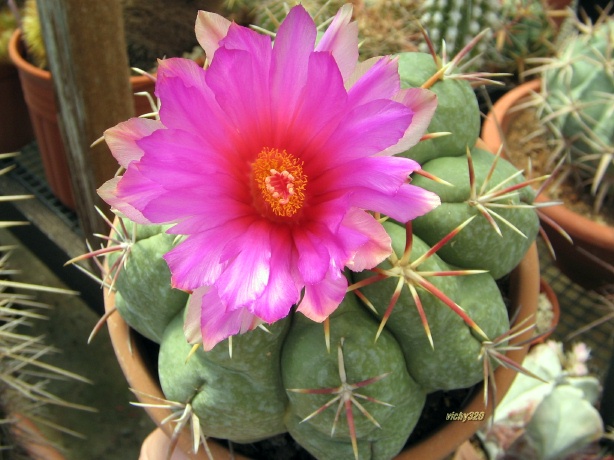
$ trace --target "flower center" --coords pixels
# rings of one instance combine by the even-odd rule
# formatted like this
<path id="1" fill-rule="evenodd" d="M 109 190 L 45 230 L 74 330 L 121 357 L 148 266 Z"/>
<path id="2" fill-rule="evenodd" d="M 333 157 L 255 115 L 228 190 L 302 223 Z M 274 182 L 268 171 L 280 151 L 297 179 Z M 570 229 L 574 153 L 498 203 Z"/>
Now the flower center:
<path id="1" fill-rule="evenodd" d="M 303 162 L 284 150 L 264 148 L 252 165 L 253 176 L 255 183 L 261 194 L 263 199 L 268 205 L 273 213 L 278 216 L 290 217 L 297 213 L 302 207 L 305 199 L 304 192 L 307 182 L 307 178 L 303 171 Z"/>

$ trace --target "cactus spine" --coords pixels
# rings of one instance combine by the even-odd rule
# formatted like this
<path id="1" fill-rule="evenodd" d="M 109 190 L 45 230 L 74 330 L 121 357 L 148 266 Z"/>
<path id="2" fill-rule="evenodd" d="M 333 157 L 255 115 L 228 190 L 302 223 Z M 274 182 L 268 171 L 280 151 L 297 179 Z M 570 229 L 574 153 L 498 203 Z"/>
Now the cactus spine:
<path id="1" fill-rule="evenodd" d="M 475 0 L 468 2 L 460 0 L 427 0 L 423 3 L 420 22 L 434 43 L 445 43 L 445 51 L 449 56 L 457 53 L 466 45 L 481 31 L 486 29 L 497 30 L 500 23 L 499 17 L 501 8 L 499 0 Z M 489 45 L 487 40 L 482 40 L 471 52 L 471 57 L 476 57 L 487 50 Z M 474 66 L 479 67 L 479 61 Z"/>
<path id="2" fill-rule="evenodd" d="M 541 104 L 538 115 L 550 130 L 557 143 L 557 152 L 567 158 L 570 171 L 583 185 L 588 184 L 594 198 L 594 210 L 598 211 L 608 199 L 614 205 L 614 74 L 613 70 L 614 36 L 614 22 L 605 20 L 592 25 L 578 24 L 578 32 L 568 37 L 557 54 L 543 66 Z"/>

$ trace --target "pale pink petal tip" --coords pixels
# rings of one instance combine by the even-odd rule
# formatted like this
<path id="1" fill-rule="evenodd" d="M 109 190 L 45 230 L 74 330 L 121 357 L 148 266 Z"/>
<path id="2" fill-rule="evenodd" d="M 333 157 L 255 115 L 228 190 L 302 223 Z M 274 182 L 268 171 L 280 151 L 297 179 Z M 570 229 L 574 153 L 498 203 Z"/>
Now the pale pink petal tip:
<path id="1" fill-rule="evenodd" d="M 137 209 L 125 200 L 117 197 L 117 188 L 121 177 L 116 177 L 104 183 L 97 191 L 98 195 L 116 211 L 120 214 L 126 217 L 136 223 L 146 225 L 153 223 L 143 216 L 142 212 Z"/>
<path id="2" fill-rule="evenodd" d="M 338 65 L 344 80 L 352 74 L 358 62 L 358 26 L 356 22 L 350 22 L 352 17 L 353 5 L 348 3 L 342 6 L 337 13 L 316 47 L 315 51 L 327 51 L 331 52 Z"/>
<path id="3" fill-rule="evenodd" d="M 431 91 L 420 88 L 412 88 L 401 90 L 394 99 L 410 108 L 414 114 L 411 122 L 402 139 L 395 145 L 387 149 L 382 153 L 385 155 L 394 155 L 406 151 L 418 143 L 426 131 L 434 114 L 437 107 L 437 96 Z"/>
<path id="4" fill-rule="evenodd" d="M 392 251 L 391 242 L 391 238 L 378 221 L 370 214 L 357 208 L 353 208 L 346 216 L 343 222 L 343 226 L 350 228 L 365 238 L 365 242 L 356 249 L 352 257 L 346 264 L 349 269 L 358 272 L 375 267 L 390 255 Z"/>
<path id="5" fill-rule="evenodd" d="M 229 20 L 217 14 L 204 11 L 199 11 L 197 17 L 195 27 L 195 31 L 198 42 L 204 50 L 208 61 L 210 63 L 214 56 L 215 52 L 219 46 L 219 42 L 226 36 L 231 23 Z"/>
<path id="6" fill-rule="evenodd" d="M 205 351 L 210 351 L 215 345 L 231 336 L 251 331 L 263 322 L 246 309 L 242 308 L 231 311 L 227 310 L 226 306 L 222 303 L 214 287 L 205 286 L 194 291 L 188 302 L 188 309 L 184 326 L 184 333 L 189 343 L 197 343 L 201 340 Z"/>
<path id="7" fill-rule="evenodd" d="M 132 118 L 128 120 L 120 123 L 104 132 L 104 139 L 115 158 L 122 167 L 127 168 L 130 163 L 138 160 L 143 156 L 144 152 L 137 145 L 137 141 L 152 134 L 156 130 L 164 127 L 159 121 L 142 118 Z"/>
<path id="8" fill-rule="evenodd" d="M 336 310 L 346 294 L 348 283 L 342 272 L 335 273 L 331 270 L 323 281 L 312 285 L 305 285 L 304 296 L 299 305 L 297 310 L 313 321 L 317 322 L 321 322 L 328 318 L 330 314 Z"/>

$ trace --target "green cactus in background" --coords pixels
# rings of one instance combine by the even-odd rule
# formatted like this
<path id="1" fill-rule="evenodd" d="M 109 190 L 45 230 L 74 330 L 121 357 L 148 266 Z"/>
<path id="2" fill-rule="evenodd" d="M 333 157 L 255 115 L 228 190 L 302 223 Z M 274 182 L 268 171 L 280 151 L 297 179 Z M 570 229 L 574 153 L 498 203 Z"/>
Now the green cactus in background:
<path id="1" fill-rule="evenodd" d="M 51 308 L 36 298 L 37 292 L 71 295 L 78 293 L 64 289 L 13 280 L 15 276 L 20 273 L 19 267 L 11 261 L 11 256 L 17 248 L 13 246 L 0 245 L 0 440 L 1 452 L 0 457 L 18 460 L 30 459 L 32 452 L 27 453 L 23 446 L 48 443 L 42 435 L 24 430 L 19 430 L 18 422 L 19 418 L 25 418 L 44 426 L 77 436 L 80 434 L 54 423 L 45 412 L 46 405 L 55 405 L 83 410 L 94 411 L 94 409 L 68 401 L 52 393 L 48 383 L 53 380 L 72 379 L 85 383 L 92 383 L 85 378 L 49 363 L 47 358 L 59 350 L 46 342 L 44 335 L 36 336 L 32 333 L 36 322 L 48 319 L 43 310 Z M 4 202 L 31 199 L 31 195 L 2 195 L 0 200 Z M 28 222 L 0 220 L 0 230 L 16 226 L 26 225 Z M 9 160 L 17 154 L 0 154 L 0 161 Z M 9 172 L 14 166 L 8 166 L 0 169 L 0 176 Z"/>
<path id="2" fill-rule="evenodd" d="M 9 63 L 8 48 L 9 40 L 17 26 L 17 21 L 12 11 L 8 7 L 0 8 L 0 63 Z"/>
<path id="3" fill-rule="evenodd" d="M 488 55 L 495 60 L 495 65 L 499 71 L 516 74 L 521 78 L 527 67 L 527 60 L 536 57 L 547 57 L 553 54 L 557 31 L 552 18 L 553 11 L 544 0 L 503 0 L 501 14 L 502 19 L 500 28 L 496 32 L 496 50 Z M 557 13 L 565 13 L 561 11 Z"/>
<path id="4" fill-rule="evenodd" d="M 36 0 L 26 0 L 22 17 L 22 28 L 23 40 L 27 49 L 28 57 L 35 66 L 46 69 L 48 65 L 47 56 L 44 41 L 42 34 L 41 25 Z"/>
<path id="5" fill-rule="evenodd" d="M 471 2 L 467 2 L 456 0 L 425 0 L 422 6 L 419 20 L 433 42 L 439 45 L 445 42 L 445 50 L 440 50 L 450 55 L 458 54 L 481 30 L 498 30 L 500 22 L 501 5 L 499 0 L 475 0 Z M 482 60 L 477 56 L 487 51 L 492 32 L 490 32 L 489 40 L 483 40 L 472 49 L 470 56 L 477 59 L 472 66 L 480 67 Z M 426 47 L 423 47 L 422 51 L 426 51 Z"/>
<path id="6" fill-rule="evenodd" d="M 354 17 L 358 25 L 361 44 L 359 50 L 361 59 L 392 54 L 402 51 L 415 51 L 420 33 L 415 24 L 416 15 L 419 7 L 419 2 L 415 0 L 373 0 L 361 2 L 355 2 Z M 226 0 L 225 6 L 231 16 L 242 18 L 243 22 L 274 33 L 285 16 L 290 7 L 299 3 L 298 1 L 269 0 L 265 1 L 235 0 Z M 349 3 L 345 0 L 311 0 L 299 2 L 314 18 L 317 23 L 321 23 L 336 12 L 344 3 Z"/>
<path id="7" fill-rule="evenodd" d="M 555 143 L 555 156 L 567 158 L 567 173 L 576 179 L 581 188 L 588 186 L 594 198 L 594 210 L 598 211 L 606 204 L 610 207 L 614 205 L 614 84 L 613 62 L 614 24 L 605 17 L 594 25 L 577 23 L 577 31 L 566 40 L 553 58 L 545 60 L 540 70 L 542 79 L 542 90 L 537 103 L 539 117 L 548 128 Z"/>

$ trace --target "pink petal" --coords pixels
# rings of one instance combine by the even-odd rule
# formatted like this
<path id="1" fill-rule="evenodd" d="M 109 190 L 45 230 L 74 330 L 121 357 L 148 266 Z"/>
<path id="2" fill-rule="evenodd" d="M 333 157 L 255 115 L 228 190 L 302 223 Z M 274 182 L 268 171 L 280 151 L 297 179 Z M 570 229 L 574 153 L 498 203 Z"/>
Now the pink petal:
<path id="1" fill-rule="evenodd" d="M 273 51 L 271 69 L 271 95 L 273 106 L 272 112 L 280 122 L 293 115 L 296 106 L 301 103 L 301 91 L 297 91 L 306 84 L 310 56 L 313 52 L 317 32 L 314 22 L 302 6 L 292 8 L 282 23 L 276 35 Z"/>
<path id="2" fill-rule="evenodd" d="M 402 139 L 395 145 L 382 152 L 382 155 L 392 155 L 403 152 L 417 144 L 425 133 L 429 125 L 437 106 L 437 96 L 431 91 L 419 88 L 409 88 L 411 89 L 401 90 L 394 100 L 402 103 L 412 110 L 413 114 L 412 121 Z"/>
<path id="3" fill-rule="evenodd" d="M 286 119 L 277 119 L 278 125 L 274 142 L 283 145 L 287 150 L 304 159 L 307 165 L 310 158 L 317 158 L 317 154 L 330 137 L 345 114 L 347 96 L 339 70 L 333 57 L 326 53 L 312 53 L 309 58 L 308 73 L 307 79 L 294 108 L 295 112 L 288 115 Z M 319 170 L 320 166 L 316 165 L 315 168 Z"/>
<path id="4" fill-rule="evenodd" d="M 221 300 L 231 309 L 246 306 L 261 296 L 269 281 L 271 268 L 271 256 L 270 223 L 263 220 L 257 220 L 244 230 L 244 234 L 231 244 L 227 244 L 221 256 L 222 261 L 229 260 L 215 284 Z"/>
<path id="5" fill-rule="evenodd" d="M 324 321 L 339 305 L 345 296 L 348 284 L 344 275 L 340 271 L 335 272 L 329 271 L 327 275 L 321 282 L 305 286 L 305 294 L 298 307 L 297 310 L 313 321 L 318 322 Z"/>
<path id="6" fill-rule="evenodd" d="M 299 301 L 303 285 L 296 269 L 296 257 L 290 235 L 285 227 L 279 227 L 271 237 L 271 269 L 268 283 L 262 294 L 248 309 L 267 323 L 272 323 L 287 316 L 291 307 Z"/>
<path id="7" fill-rule="evenodd" d="M 325 244 L 326 239 L 321 237 L 329 233 L 324 228 L 320 227 L 320 231 L 316 233 L 311 229 L 296 229 L 293 233 L 294 243 L 296 247 L 298 255 L 298 269 L 306 285 L 307 284 L 313 284 L 321 281 L 329 270 L 331 256 Z"/>
<path id="8" fill-rule="evenodd" d="M 143 150 L 137 146 L 137 141 L 148 136 L 158 129 L 163 129 L 164 127 L 159 121 L 141 118 L 132 118 L 128 120 L 108 129 L 104 133 L 104 138 L 113 155 L 122 167 L 127 168 L 130 163 L 134 161 L 138 161 L 144 154 Z"/>
<path id="9" fill-rule="evenodd" d="M 351 111 L 339 125 L 326 144 L 325 148 L 330 156 L 326 158 L 326 162 L 330 167 L 355 159 L 374 155 L 391 146 L 396 144 L 403 135 L 411 121 L 413 115 L 407 107 L 389 100 L 376 100 L 362 105 Z"/>
<path id="10" fill-rule="evenodd" d="M 358 26 L 356 22 L 351 22 L 353 6 L 350 4 L 346 4 L 339 9 L 332 22 L 324 34 L 316 47 L 316 51 L 327 51 L 331 52 L 338 65 L 344 80 L 351 75 L 358 61 Z"/>
<path id="11" fill-rule="evenodd" d="M 271 136 L 270 93 L 270 84 L 269 80 L 272 50 L 270 37 L 259 34 L 247 28 L 232 24 L 227 35 L 220 43 L 220 47 L 216 52 L 218 58 L 214 60 L 206 73 L 206 82 L 215 95 L 215 99 L 231 122 L 234 130 L 241 136 L 235 142 L 235 148 L 240 143 L 252 149 L 256 145 L 261 149 L 264 145 L 264 139 Z"/>
<path id="12" fill-rule="evenodd" d="M 226 36 L 231 23 L 229 20 L 217 14 L 204 11 L 199 11 L 197 17 L 195 27 L 195 32 L 198 42 L 204 50 L 209 62 L 211 62 L 214 56 L 215 51 L 218 49 L 220 41 Z"/>
<path id="13" fill-rule="evenodd" d="M 203 185 L 213 177 L 217 178 L 213 184 L 209 183 L 210 188 L 236 188 L 236 176 L 242 176 L 248 173 L 248 165 L 244 165 L 242 170 L 238 171 L 234 164 L 225 156 L 223 150 L 217 150 L 203 141 L 201 137 L 190 131 L 169 129 L 157 131 L 150 136 L 140 141 L 136 144 L 148 153 L 139 161 L 139 168 L 143 175 L 157 182 L 166 189 L 190 189 Z"/>
<path id="14" fill-rule="evenodd" d="M 398 60 L 387 57 L 383 57 L 378 60 L 358 81 L 349 89 L 348 94 L 352 106 L 357 106 L 371 101 L 377 99 L 391 99 L 399 92 L 400 86 L 400 79 L 398 71 Z"/>
<path id="15" fill-rule="evenodd" d="M 381 57 L 374 57 L 364 61 L 360 61 L 356 66 L 350 76 L 344 79 L 344 85 L 347 90 L 351 89 L 372 67 L 382 59 Z"/>
<path id="16" fill-rule="evenodd" d="M 379 190 L 385 193 L 395 193 L 403 183 L 407 182 L 409 174 L 421 168 L 415 161 L 400 157 L 367 157 L 343 164 L 325 171 L 311 182 L 313 187 L 342 190 L 346 193 L 351 193 L 355 187 Z"/>
<path id="17" fill-rule="evenodd" d="M 268 67 L 262 70 L 263 62 L 256 62 L 256 57 L 246 51 L 221 48 L 217 51 L 219 58 L 213 62 L 206 75 L 207 83 L 216 95 L 216 99 L 226 116 L 240 136 L 235 142 L 235 151 L 232 155 L 244 155 L 246 150 L 251 150 L 252 155 L 256 155 L 259 151 L 253 152 L 255 146 L 260 149 L 264 146 L 271 147 L 267 142 L 272 136 Z"/>
<path id="18" fill-rule="evenodd" d="M 346 266 L 352 270 L 357 272 L 375 267 L 391 254 L 392 250 L 390 237 L 379 222 L 370 214 L 357 208 L 351 208 L 344 219 L 339 236 L 340 239 L 346 243 L 357 239 L 361 244 L 358 246 L 352 244 L 353 255 L 352 259 L 346 262 Z M 352 234 L 359 236 L 353 238 Z"/>
<path id="19" fill-rule="evenodd" d="M 142 212 L 134 207 L 124 199 L 117 198 L 117 188 L 119 181 L 123 178 L 119 177 L 116 177 L 104 183 L 97 191 L 98 195 L 114 209 L 136 223 L 141 224 L 151 224 L 152 222 L 143 216 Z"/>
<path id="20" fill-rule="evenodd" d="M 116 184 L 115 197 L 105 201 L 125 213 L 127 217 L 142 222 L 143 218 L 148 222 L 163 223 L 167 221 L 163 219 L 157 222 L 145 215 L 144 210 L 149 204 L 165 192 L 156 182 L 150 180 L 142 174 L 138 168 L 137 164 L 133 163 Z M 105 186 L 103 193 L 109 190 Z M 138 218 L 139 214 L 144 217 Z"/>
<path id="21" fill-rule="evenodd" d="M 205 79 L 206 72 L 191 60 L 176 58 L 159 61 L 156 94 L 161 99 L 160 118 L 165 127 L 190 132 L 202 145 L 214 147 L 220 155 L 233 149 L 233 145 L 237 137 L 236 129 L 229 123 L 224 112 L 220 108 L 215 95 L 207 85 Z"/>
<path id="22" fill-rule="evenodd" d="M 222 254 L 227 245 L 234 244 L 235 240 L 244 235 L 246 228 L 251 224 L 248 218 L 236 219 L 225 223 L 223 227 L 212 229 L 188 236 L 189 237 L 163 256 L 169 266 L 171 273 L 171 283 L 173 287 L 188 291 L 196 289 L 201 286 L 214 284 L 220 276 L 223 269 L 227 266 L 227 262 L 222 259 Z"/>
<path id="23" fill-rule="evenodd" d="M 193 293 L 188 302 L 188 313 L 184 327 L 185 336 L 192 344 L 198 337 L 195 324 L 198 317 L 200 326 L 200 335 L 205 351 L 209 351 L 217 344 L 230 336 L 247 332 L 258 326 L 262 321 L 250 312 L 244 308 L 231 311 L 226 308 L 219 297 L 215 288 L 203 287 Z"/>
<path id="24" fill-rule="evenodd" d="M 401 222 L 406 222 L 429 212 L 440 204 L 440 198 L 436 194 L 418 187 L 408 184 L 403 184 L 396 194 L 392 195 L 374 190 L 356 190 L 352 196 L 353 204 L 357 207 L 381 213 Z"/>

